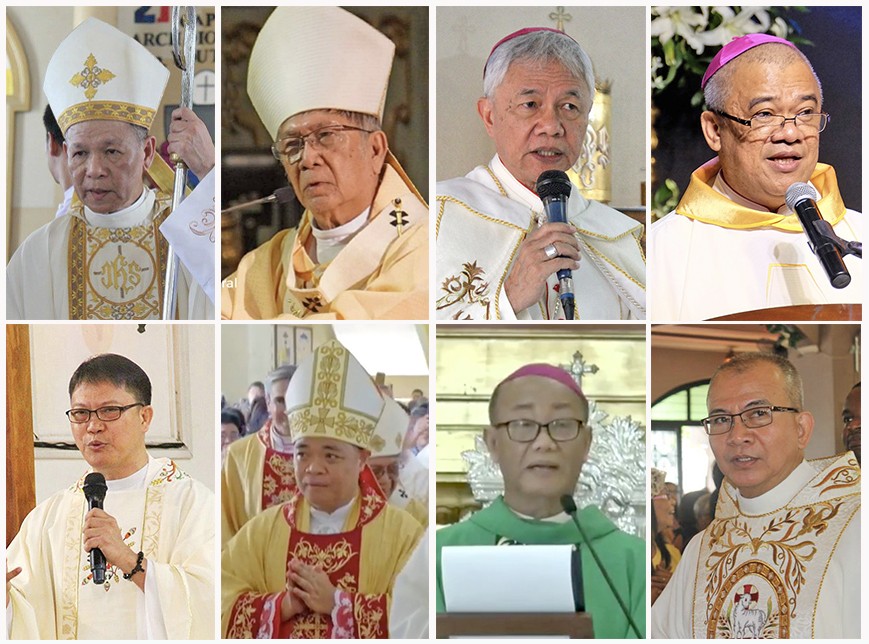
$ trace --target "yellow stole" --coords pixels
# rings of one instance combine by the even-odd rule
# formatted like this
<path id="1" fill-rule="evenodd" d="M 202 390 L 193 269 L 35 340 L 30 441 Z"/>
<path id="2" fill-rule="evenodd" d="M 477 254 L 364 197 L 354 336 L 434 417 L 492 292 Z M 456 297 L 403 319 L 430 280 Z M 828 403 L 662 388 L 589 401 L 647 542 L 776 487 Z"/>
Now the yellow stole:
<path id="1" fill-rule="evenodd" d="M 737 204 L 712 188 L 716 176 L 721 169 L 717 156 L 693 172 L 689 186 L 676 208 L 675 212 L 691 219 L 725 228 L 742 230 L 767 227 L 789 232 L 798 232 L 802 230 L 798 217 L 794 214 L 784 215 L 773 212 L 759 211 Z M 832 225 L 837 224 L 845 215 L 846 208 L 838 189 L 835 171 L 830 165 L 818 163 L 810 180 L 822 197 L 817 203 L 821 216 Z"/>

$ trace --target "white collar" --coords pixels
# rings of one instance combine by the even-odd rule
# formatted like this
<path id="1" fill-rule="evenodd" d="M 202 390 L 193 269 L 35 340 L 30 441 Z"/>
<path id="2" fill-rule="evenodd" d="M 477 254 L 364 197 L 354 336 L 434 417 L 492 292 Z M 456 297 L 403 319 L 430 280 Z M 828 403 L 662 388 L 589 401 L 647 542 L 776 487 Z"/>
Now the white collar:
<path id="1" fill-rule="evenodd" d="M 106 481 L 107 487 L 109 492 L 119 492 L 137 489 L 143 489 L 146 484 L 148 471 L 152 460 L 149 454 L 148 463 L 143 467 L 131 475 L 120 479 Z"/>
<path id="2" fill-rule="evenodd" d="M 520 203 L 528 207 L 536 214 L 540 216 L 544 213 L 544 206 L 538 195 L 516 179 L 503 163 L 497 153 L 490 163 L 490 168 L 501 184 L 509 199 Z M 575 186 L 571 185 L 570 201 L 577 204 L 578 210 L 582 210 L 586 207 L 585 199 Z"/>
<path id="3" fill-rule="evenodd" d="M 349 503 L 336 509 L 331 513 L 319 510 L 311 506 L 310 528 L 312 534 L 337 534 L 343 531 L 343 527 L 352 507 L 356 497 L 354 496 Z"/>
<path id="4" fill-rule="evenodd" d="M 758 515 L 772 512 L 787 505 L 805 486 L 817 473 L 804 459 L 785 479 L 774 488 L 765 493 L 753 498 L 745 498 L 736 490 L 736 499 L 741 513 L 752 515 Z"/>
<path id="5" fill-rule="evenodd" d="M 100 228 L 127 228 L 141 225 L 146 222 L 151 214 L 156 197 L 153 191 L 143 187 L 143 192 L 137 200 L 130 205 L 114 213 L 96 213 L 85 205 L 83 209 L 84 218 L 88 225 Z"/>
<path id="6" fill-rule="evenodd" d="M 762 212 L 768 212 L 767 208 L 744 197 L 735 191 L 726 181 L 723 177 L 723 173 L 719 171 L 716 176 L 712 188 L 717 192 L 723 195 L 738 205 Z M 792 212 L 788 206 L 785 204 L 777 210 L 777 214 L 786 215 Z M 815 193 L 813 198 L 816 202 L 822 197 L 813 184 L 809 183 Z"/>
<path id="7" fill-rule="evenodd" d="M 314 239 L 314 249 L 317 263 L 322 264 L 331 262 L 337 255 L 367 223 L 371 207 L 367 207 L 363 212 L 344 224 L 327 230 L 317 229 L 316 222 L 312 219 L 311 231 Z"/>
<path id="8" fill-rule="evenodd" d="M 293 454 L 294 450 L 291 436 L 285 436 L 279 433 L 272 424 L 269 434 L 272 448 L 282 453 Z"/>
<path id="9" fill-rule="evenodd" d="M 525 520 L 546 522 L 562 524 L 571 521 L 571 517 L 567 513 L 563 511 L 549 517 L 541 518 L 537 518 L 527 515 L 518 512 L 505 503 L 505 506 L 514 514 L 518 517 Z"/>

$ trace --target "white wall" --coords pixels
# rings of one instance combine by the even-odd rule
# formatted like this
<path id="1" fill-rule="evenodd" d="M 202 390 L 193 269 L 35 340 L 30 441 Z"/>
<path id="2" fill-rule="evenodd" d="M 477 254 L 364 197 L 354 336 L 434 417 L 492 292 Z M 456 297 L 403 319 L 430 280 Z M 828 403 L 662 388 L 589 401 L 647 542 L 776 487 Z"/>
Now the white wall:
<path id="1" fill-rule="evenodd" d="M 553 6 L 507 8 L 483 7 L 438 7 L 437 12 L 437 63 L 436 85 L 437 107 L 437 181 L 464 175 L 476 165 L 487 163 L 494 153 L 494 145 L 486 133 L 476 110 L 476 101 L 482 94 L 482 71 L 492 46 L 503 37 L 523 27 L 535 26 L 556 27 L 548 15 L 553 12 Z M 647 68 L 646 9 L 641 7 L 567 7 L 571 20 L 565 24 L 565 31 L 580 43 L 592 59 L 597 80 L 612 80 L 612 205 L 616 207 L 640 206 L 640 184 L 645 181 L 648 154 L 646 145 L 647 103 L 646 96 Z"/>

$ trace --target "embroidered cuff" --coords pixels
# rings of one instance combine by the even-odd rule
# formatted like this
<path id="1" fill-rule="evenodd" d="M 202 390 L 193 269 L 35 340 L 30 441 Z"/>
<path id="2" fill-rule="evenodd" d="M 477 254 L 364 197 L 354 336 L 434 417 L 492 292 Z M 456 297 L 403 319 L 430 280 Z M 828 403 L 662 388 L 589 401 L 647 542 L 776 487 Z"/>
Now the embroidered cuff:
<path id="1" fill-rule="evenodd" d="M 333 627 L 332 634 L 332 639 L 352 639 L 354 635 L 353 601 L 350 593 L 336 588 L 334 596 L 334 606 L 331 617 Z"/>

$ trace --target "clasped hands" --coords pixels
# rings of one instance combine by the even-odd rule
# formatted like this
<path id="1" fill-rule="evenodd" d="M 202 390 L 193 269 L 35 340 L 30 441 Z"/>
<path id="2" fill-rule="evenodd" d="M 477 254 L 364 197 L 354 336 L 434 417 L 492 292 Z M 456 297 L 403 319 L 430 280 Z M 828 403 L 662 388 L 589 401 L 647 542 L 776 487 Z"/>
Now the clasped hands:
<path id="1" fill-rule="evenodd" d="M 286 592 L 281 604 L 281 617 L 284 622 L 306 611 L 328 615 L 332 613 L 335 603 L 335 588 L 324 571 L 296 560 L 292 560 L 288 568 L 286 582 Z"/>
<path id="2" fill-rule="evenodd" d="M 553 222 L 544 224 L 526 236 L 519 246 L 519 250 L 505 281 L 505 292 L 513 310 L 517 314 L 538 302 L 544 296 L 546 283 L 549 276 L 562 269 L 575 270 L 579 268 L 580 251 L 574 228 L 571 224 Z M 551 257 L 552 251 L 546 252 L 550 245 L 554 246 L 556 254 Z"/>

